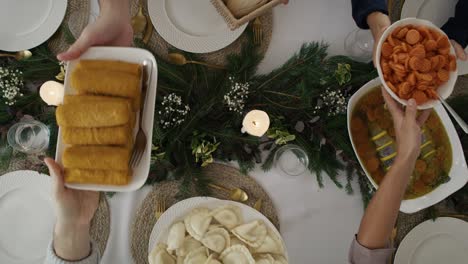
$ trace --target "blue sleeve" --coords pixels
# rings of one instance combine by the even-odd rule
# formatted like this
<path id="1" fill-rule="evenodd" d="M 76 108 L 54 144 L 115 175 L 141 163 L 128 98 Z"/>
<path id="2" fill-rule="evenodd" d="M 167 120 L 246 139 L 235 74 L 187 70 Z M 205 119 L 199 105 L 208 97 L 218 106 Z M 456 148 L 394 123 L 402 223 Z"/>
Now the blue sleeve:
<path id="1" fill-rule="evenodd" d="M 456 6 L 455 12 L 455 16 L 449 19 L 447 23 L 441 29 L 447 34 L 449 38 L 454 40 L 458 42 L 463 48 L 466 48 L 468 40 L 468 0 L 459 0 Z"/>
<path id="2" fill-rule="evenodd" d="M 352 4 L 352 15 L 358 27 L 364 29 L 369 29 L 367 22 L 367 16 L 374 12 L 381 12 L 388 15 L 387 0 L 351 0 Z"/>

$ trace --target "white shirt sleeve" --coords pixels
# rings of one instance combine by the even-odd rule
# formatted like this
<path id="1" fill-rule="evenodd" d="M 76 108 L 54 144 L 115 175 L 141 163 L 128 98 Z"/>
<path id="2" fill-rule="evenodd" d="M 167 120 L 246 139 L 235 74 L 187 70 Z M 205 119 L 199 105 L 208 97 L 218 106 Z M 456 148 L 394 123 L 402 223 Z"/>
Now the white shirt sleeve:
<path id="1" fill-rule="evenodd" d="M 57 256 L 53 248 L 53 240 L 49 245 L 47 249 L 47 254 L 45 259 L 44 264 L 98 264 L 100 260 L 100 256 L 99 251 L 95 245 L 91 241 L 91 252 L 89 256 L 81 260 L 75 261 L 68 261 L 64 260 Z"/>

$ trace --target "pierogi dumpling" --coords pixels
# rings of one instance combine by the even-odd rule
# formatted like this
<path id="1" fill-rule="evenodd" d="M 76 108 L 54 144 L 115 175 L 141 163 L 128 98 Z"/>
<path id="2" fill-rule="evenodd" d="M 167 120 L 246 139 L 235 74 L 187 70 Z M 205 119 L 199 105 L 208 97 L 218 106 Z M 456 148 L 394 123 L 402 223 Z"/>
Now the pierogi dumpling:
<path id="1" fill-rule="evenodd" d="M 223 264 L 256 264 L 254 259 L 249 251 L 245 246 L 241 245 L 236 245 L 230 247 L 223 251 L 223 252 L 220 256 L 221 261 L 222 259 Z"/>
<path id="2" fill-rule="evenodd" d="M 226 205 L 228 206 L 224 206 L 217 209 L 212 212 L 213 218 L 229 230 L 233 229 L 234 228 L 243 223 L 243 219 L 241 210 L 239 207 L 232 205 Z"/>
<path id="3" fill-rule="evenodd" d="M 212 217 L 209 209 L 205 208 L 195 208 L 197 209 L 192 210 L 184 220 L 185 226 L 187 231 L 191 236 L 200 241 L 203 237 L 207 231 L 211 223 Z"/>
<path id="4" fill-rule="evenodd" d="M 208 258 L 204 264 L 222 264 L 218 259 L 217 261 L 215 254 L 211 254 Z"/>
<path id="5" fill-rule="evenodd" d="M 184 240 L 181 245 L 177 250 L 176 248 L 176 255 L 179 256 L 183 257 L 187 256 L 190 252 L 201 247 L 203 247 L 201 243 L 190 236 L 186 236 Z"/>
<path id="6" fill-rule="evenodd" d="M 184 264 L 201 264 L 206 262 L 208 258 L 208 251 L 205 247 L 201 247 L 192 251 L 186 256 L 184 260 Z"/>
<path id="7" fill-rule="evenodd" d="M 284 254 L 284 248 L 283 244 L 281 240 L 274 232 L 274 231 L 269 228 L 268 227 L 268 232 L 266 237 L 263 243 L 258 247 L 253 247 L 251 248 L 251 252 L 255 254 L 260 253 L 266 253 L 282 255 Z"/>
<path id="8" fill-rule="evenodd" d="M 263 221 L 259 220 L 255 220 L 246 224 L 238 226 L 239 227 L 234 228 L 231 232 L 243 242 L 252 247 L 258 247 L 262 245 L 267 235 L 267 229 Z"/>
<path id="9" fill-rule="evenodd" d="M 166 244 L 158 243 L 155 248 L 151 251 L 148 257 L 148 260 L 150 264 L 176 264 L 176 260 L 172 255 L 168 253 Z"/>
<path id="10" fill-rule="evenodd" d="M 228 232 L 228 231 L 223 228 L 216 228 L 207 232 L 201 241 L 204 246 L 213 251 L 217 253 L 221 253 L 226 248 L 230 247 L 230 236 Z"/>
<path id="11" fill-rule="evenodd" d="M 264 255 L 259 255 L 255 256 L 255 258 L 256 264 L 275 264 L 275 260 L 271 255 L 267 254 L 262 254 Z"/>
<path id="12" fill-rule="evenodd" d="M 184 242 L 186 230 L 185 228 L 185 224 L 182 222 L 178 222 L 174 224 L 173 224 L 170 229 L 169 231 L 167 243 L 169 252 L 170 251 L 175 250 L 179 248 L 182 244 Z"/>

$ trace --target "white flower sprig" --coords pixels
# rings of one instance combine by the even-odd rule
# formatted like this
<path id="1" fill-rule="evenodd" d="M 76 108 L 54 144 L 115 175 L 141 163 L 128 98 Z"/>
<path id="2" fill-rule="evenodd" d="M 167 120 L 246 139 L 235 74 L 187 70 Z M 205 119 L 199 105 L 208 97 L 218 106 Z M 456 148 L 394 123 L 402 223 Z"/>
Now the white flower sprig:
<path id="1" fill-rule="evenodd" d="M 229 77 L 229 81 L 231 82 L 231 87 L 230 91 L 226 94 L 224 96 L 224 102 L 227 106 L 229 110 L 230 111 L 235 112 L 241 115 L 243 111 L 245 106 L 245 103 L 248 98 L 249 93 L 250 83 L 246 82 L 247 83 L 240 83 L 235 81 L 234 77 L 230 76 L 232 77 Z"/>
<path id="2" fill-rule="evenodd" d="M 23 95 L 20 91 L 24 84 L 21 71 L 17 69 L 11 69 L 3 67 L 0 67 L 0 92 L 3 100 L 4 100 L 6 105 L 11 106 L 15 104 L 17 100 L 17 98 L 23 96 Z"/>
<path id="3" fill-rule="evenodd" d="M 190 110 L 189 106 L 182 103 L 182 98 L 173 93 L 163 97 L 162 106 L 163 110 L 158 112 L 160 116 L 160 123 L 164 129 L 172 128 L 181 124 L 185 121 L 185 117 Z"/>
<path id="4" fill-rule="evenodd" d="M 341 90 L 332 90 L 328 87 L 325 92 L 320 95 L 319 101 L 314 109 L 314 114 L 317 114 L 319 110 L 326 110 L 329 117 L 332 117 L 346 112 L 347 107 L 346 103 L 346 99 L 344 95 Z"/>

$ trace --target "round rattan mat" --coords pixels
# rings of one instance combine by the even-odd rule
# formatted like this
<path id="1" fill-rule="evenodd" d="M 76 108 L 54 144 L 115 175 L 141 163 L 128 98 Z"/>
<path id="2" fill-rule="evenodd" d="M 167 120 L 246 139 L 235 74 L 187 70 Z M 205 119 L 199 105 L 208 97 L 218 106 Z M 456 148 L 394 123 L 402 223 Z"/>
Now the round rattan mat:
<path id="1" fill-rule="evenodd" d="M 156 184 L 148 195 L 143 201 L 142 204 L 138 210 L 132 226 L 131 235 L 131 250 L 134 261 L 138 264 L 143 263 L 148 263 L 148 245 L 151 232 L 156 222 L 155 213 L 157 201 L 161 198 L 165 200 L 167 208 L 178 202 L 175 197 L 179 190 L 179 182 L 175 181 L 167 181 Z M 275 208 L 270 198 L 263 188 L 252 178 L 243 174 L 237 169 L 225 165 L 217 164 L 211 164 L 204 170 L 204 174 L 215 184 L 228 188 L 233 188 L 238 187 L 244 190 L 248 193 L 249 197 L 248 205 L 252 207 L 258 199 L 262 199 L 263 203 L 261 211 L 279 230 L 279 222 Z M 211 197 L 227 200 L 229 195 L 225 193 L 213 190 Z"/>
<path id="2" fill-rule="evenodd" d="M 218 51 L 212 52 L 210 53 L 198 54 L 199 59 L 200 59 L 211 64 L 222 65 L 226 65 L 227 62 L 226 57 L 230 54 L 239 54 L 243 44 L 247 39 L 247 35 L 245 31 L 238 39 L 228 46 Z M 158 33 L 153 26 L 153 32 L 146 46 L 155 54 L 162 59 L 167 60 L 168 52 L 169 49 L 173 49 L 175 48 L 165 41 Z M 263 56 L 266 52 L 270 43 L 273 30 L 273 14 L 271 10 L 264 15 L 260 17 L 262 26 L 263 40 L 258 49 L 259 53 Z M 132 16 L 138 12 L 139 0 L 132 0 L 131 11 Z M 151 24 L 151 20 L 149 17 L 147 9 L 147 1 L 143 1 L 143 13 L 148 16 L 149 21 Z M 135 36 L 138 37 L 142 38 L 142 36 Z"/>
<path id="3" fill-rule="evenodd" d="M 66 35 L 64 32 L 68 29 L 72 35 L 76 38 L 80 35 L 82 31 L 88 24 L 89 19 L 90 15 L 90 0 L 68 0 L 68 4 L 67 9 L 62 25 L 56 32 L 48 41 L 48 46 L 53 53 L 56 54 L 67 50 L 70 45 L 69 41 L 67 41 Z M 67 27 L 62 26 L 67 24 Z"/>

